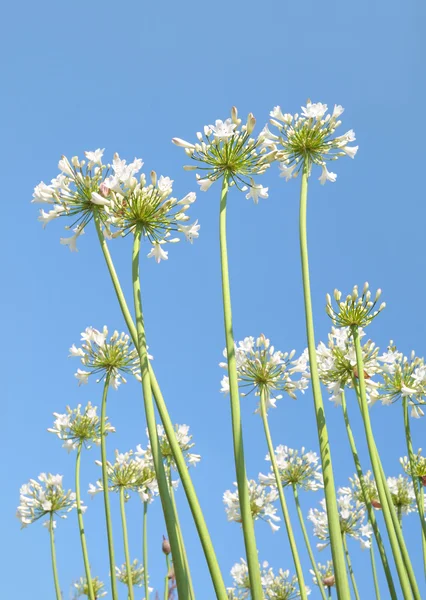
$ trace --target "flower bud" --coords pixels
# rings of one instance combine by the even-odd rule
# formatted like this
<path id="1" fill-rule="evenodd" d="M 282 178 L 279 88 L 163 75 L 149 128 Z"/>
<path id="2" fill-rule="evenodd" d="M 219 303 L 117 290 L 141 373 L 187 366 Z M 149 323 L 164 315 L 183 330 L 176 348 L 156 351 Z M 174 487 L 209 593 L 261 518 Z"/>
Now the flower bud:
<path id="1" fill-rule="evenodd" d="M 376 293 L 375 299 L 376 303 L 377 301 L 381 295 L 382 291 L 381 289 L 378 289 Z"/>
<path id="2" fill-rule="evenodd" d="M 106 198 L 107 198 L 110 192 L 110 190 L 104 182 L 103 181 L 99 187 L 99 191 L 100 195 Z"/>
<path id="3" fill-rule="evenodd" d="M 251 113 L 249 113 L 247 121 L 247 132 L 249 135 L 253 132 L 256 122 L 256 120 L 253 114 Z"/>
<path id="4" fill-rule="evenodd" d="M 163 534 L 162 551 L 165 555 L 169 555 L 171 552 L 171 547 L 169 542 L 168 539 L 167 540 Z"/>
<path id="5" fill-rule="evenodd" d="M 368 282 L 365 282 L 363 289 L 363 294 L 366 294 L 367 290 L 368 292 L 369 286 Z"/>
<path id="6" fill-rule="evenodd" d="M 377 500 L 373 499 L 371 500 L 371 504 L 374 508 L 378 509 L 381 509 L 382 507 L 381 503 Z"/>
<path id="7" fill-rule="evenodd" d="M 335 576 L 333 575 L 329 575 L 331 576 L 324 577 L 322 581 L 324 586 L 329 587 L 331 587 L 335 585 Z"/>
<path id="8" fill-rule="evenodd" d="M 339 302 L 341 298 L 341 292 L 339 290 L 335 289 L 334 292 L 334 297 L 337 303 L 338 302 Z"/>
<path id="9" fill-rule="evenodd" d="M 150 174 L 151 178 L 151 182 L 153 186 L 156 186 L 157 182 L 157 176 L 156 172 L 152 170 Z"/>
<path id="10" fill-rule="evenodd" d="M 194 145 L 180 138 L 173 138 L 171 142 L 180 147 L 194 149 Z"/>

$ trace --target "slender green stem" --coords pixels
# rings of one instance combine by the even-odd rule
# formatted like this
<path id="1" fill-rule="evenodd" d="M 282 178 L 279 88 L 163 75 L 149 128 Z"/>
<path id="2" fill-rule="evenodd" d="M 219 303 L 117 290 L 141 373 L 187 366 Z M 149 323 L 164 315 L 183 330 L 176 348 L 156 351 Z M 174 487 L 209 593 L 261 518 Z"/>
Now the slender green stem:
<path id="1" fill-rule="evenodd" d="M 380 600 L 380 591 L 377 573 L 374 552 L 374 548 L 373 543 L 371 540 L 370 551 L 370 555 L 372 571 L 374 585 L 376 600 Z"/>
<path id="2" fill-rule="evenodd" d="M 153 369 L 148 360 L 151 385 L 158 411 L 175 461 L 202 546 L 208 566 L 215 591 L 218 600 L 227 600 L 228 596 L 219 565 L 213 546 L 208 528 L 206 523 L 188 470 L 181 449 L 177 440 L 175 431 Z M 135 325 L 124 295 L 105 239 L 101 227 L 99 216 L 95 213 L 95 222 L 99 240 L 104 257 L 119 304 L 128 329 L 136 348 L 138 348 L 138 337 Z"/>
<path id="3" fill-rule="evenodd" d="M 54 533 L 54 515 L 51 511 L 50 516 L 49 527 L 50 537 L 51 557 L 52 567 L 56 597 L 57 600 L 62 600 L 62 596 L 59 581 L 57 569 L 56 555 Z"/>
<path id="4" fill-rule="evenodd" d="M 395 586 L 385 548 L 375 515 L 374 509 L 369 498 L 365 483 L 364 476 L 355 442 L 355 440 L 350 423 L 347 408 L 345 392 L 342 390 L 341 397 L 342 407 L 346 430 L 353 457 L 358 478 L 366 507 L 369 520 L 373 530 L 386 578 L 390 594 L 392 600 L 397 600 L 397 596 Z M 354 378 L 354 386 L 356 383 Z"/>
<path id="5" fill-rule="evenodd" d="M 300 597 L 303 600 L 307 600 L 307 596 L 302 567 L 292 527 L 289 513 L 285 496 L 279 471 L 276 459 L 270 431 L 266 405 L 265 391 L 262 389 L 260 400 L 261 415 L 269 454 L 276 482 L 288 538 L 299 585 Z"/>
<path id="6" fill-rule="evenodd" d="M 140 361 L 143 395 L 146 419 L 154 466 L 167 530 L 172 550 L 178 594 L 181 598 L 188 598 L 189 590 L 183 562 L 183 558 L 179 550 L 179 539 L 171 499 L 169 493 L 167 480 L 158 438 L 148 361 L 146 338 L 144 324 L 140 286 L 139 262 L 141 235 L 141 229 L 138 225 L 135 231 L 132 260 L 132 270 L 133 290 L 137 330 L 137 345 Z"/>
<path id="7" fill-rule="evenodd" d="M 110 374 L 108 373 L 105 378 L 102 398 L 101 413 L 101 448 L 102 472 L 103 494 L 107 533 L 109 557 L 111 584 L 112 596 L 113 600 L 118 600 L 117 585 L 115 571 L 115 562 L 113 536 L 111 515 L 109 493 L 109 485 L 107 465 L 106 438 L 106 431 L 105 429 L 107 416 L 106 412 L 108 391 L 110 379 Z"/>
<path id="8" fill-rule="evenodd" d="M 307 236 L 307 198 L 309 165 L 305 160 L 302 175 L 300 198 L 300 220 L 299 225 L 302 272 L 304 296 L 306 327 L 312 386 L 321 458 L 324 481 L 324 488 L 333 562 L 336 582 L 337 597 L 345 599 L 350 597 L 350 592 L 345 563 L 345 559 L 341 536 L 340 523 L 337 504 L 328 434 L 326 424 L 325 415 L 317 364 L 316 349 L 314 329 L 310 283 Z"/>
<path id="9" fill-rule="evenodd" d="M 356 600 L 360 600 L 360 598 L 353 569 L 348 549 L 347 544 L 346 536 L 344 533 L 342 537 L 344 549 L 346 560 L 347 565 L 350 576 L 355 597 Z"/>
<path id="10" fill-rule="evenodd" d="M 149 587 L 148 564 L 148 502 L 144 502 L 143 521 L 143 558 L 144 578 L 144 582 L 145 596 L 146 600 L 148 600 L 149 596 Z"/>
<path id="11" fill-rule="evenodd" d="M 331 598 L 332 598 L 331 586 L 330 588 L 330 586 L 326 589 L 328 589 L 328 597 Z"/>
<path id="12" fill-rule="evenodd" d="M 415 466 L 410 424 L 408 405 L 408 398 L 404 396 L 403 402 L 404 426 L 411 474 L 416 500 L 421 527 L 424 572 L 426 576 L 426 523 L 425 519 L 423 486 L 420 478 L 415 475 Z"/>
<path id="13" fill-rule="evenodd" d="M 300 504 L 297 487 L 294 483 L 292 486 L 296 507 L 299 520 L 304 540 L 312 566 L 322 598 L 326 600 L 326 596 L 324 586 L 322 581 L 322 577 L 318 569 L 313 552 L 312 548 L 306 528 L 304 521 L 303 514 Z"/>
<path id="14" fill-rule="evenodd" d="M 263 600 L 263 593 L 257 549 L 247 481 L 244 454 L 237 371 L 234 344 L 228 260 L 227 247 L 226 220 L 228 185 L 228 175 L 224 174 L 220 202 L 220 250 L 222 281 L 222 292 L 229 381 L 234 457 L 244 540 L 250 581 L 252 600 Z"/>
<path id="15" fill-rule="evenodd" d="M 403 593 L 405 599 L 411 598 L 410 586 L 416 600 L 420 600 L 420 596 L 410 560 L 405 545 L 385 476 L 374 439 L 367 401 L 364 374 L 364 365 L 358 327 L 356 325 L 351 327 L 354 340 L 359 384 L 355 386 L 361 410 L 370 458 L 377 487 L 380 501 L 391 547 Z"/>
<path id="16" fill-rule="evenodd" d="M 166 555 L 166 574 L 164 584 L 164 600 L 169 600 L 169 576 L 170 564 L 169 557 L 170 556 Z M 148 596 L 146 599 L 147 600 Z"/>
<path id="17" fill-rule="evenodd" d="M 125 490 L 123 486 L 120 486 L 119 494 L 120 502 L 120 509 L 122 525 L 123 536 L 123 540 L 125 559 L 127 577 L 128 595 L 130 600 L 134 600 L 134 596 L 132 574 L 130 555 L 129 548 L 128 538 L 127 523 L 125 511 Z"/>
<path id="18" fill-rule="evenodd" d="M 76 466 L 75 477 L 76 499 L 78 523 L 81 543 L 85 571 L 88 590 L 88 596 L 90 600 L 95 600 L 95 599 L 88 555 L 86 539 L 83 518 L 83 514 L 81 506 L 80 476 L 81 453 L 82 449 L 82 441 L 80 441 L 77 448 Z"/>

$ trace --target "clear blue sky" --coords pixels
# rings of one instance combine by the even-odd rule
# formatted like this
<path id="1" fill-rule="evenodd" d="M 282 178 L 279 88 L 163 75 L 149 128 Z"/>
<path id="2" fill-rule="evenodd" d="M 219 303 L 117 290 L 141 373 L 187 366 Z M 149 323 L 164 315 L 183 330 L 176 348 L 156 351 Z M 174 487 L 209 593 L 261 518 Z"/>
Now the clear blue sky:
<path id="1" fill-rule="evenodd" d="M 81 238 L 77 255 L 59 244 L 63 221 L 53 223 L 43 232 L 31 199 L 33 186 L 56 175 L 58 158 L 105 146 L 105 156 L 143 157 L 146 168 L 174 178 L 179 196 L 197 188 L 193 174 L 183 172 L 184 154 L 169 142 L 175 136 L 190 139 L 205 124 L 227 116 L 233 104 L 245 115 L 252 110 L 262 127 L 274 104 L 295 113 L 307 99 L 345 106 L 344 126 L 355 129 L 360 150 L 355 160 L 339 160 L 337 182 L 321 187 L 313 177 L 310 191 L 309 234 L 317 339 L 325 339 L 330 325 L 324 311 L 324 295 L 336 287 L 344 290 L 368 280 L 373 288 L 381 287 L 388 307 L 368 332 L 382 348 L 393 338 L 403 352 L 425 353 L 424 297 L 426 291 L 424 233 L 426 211 L 423 182 L 425 125 L 424 112 L 424 6 L 419 2 L 292 2 L 163 2 L 137 2 L 9 3 L 3 8 L 1 126 L 3 219 L 2 236 L 3 433 L 1 437 L 3 468 L 1 503 L 3 551 L 3 598 L 53 599 L 48 534 L 38 523 L 21 532 L 14 516 L 21 484 L 43 471 L 64 473 L 64 484 L 73 487 L 74 460 L 46 430 L 52 423 L 52 412 L 89 400 L 99 404 L 101 390 L 94 383 L 79 389 L 73 375 L 76 364 L 66 355 L 86 325 L 124 327 L 93 231 Z M 193 474 L 227 581 L 230 568 L 244 553 L 238 524 L 226 522 L 221 496 L 234 480 L 228 400 L 219 394 L 223 341 L 218 246 L 218 187 L 199 197 L 191 212 L 202 223 L 199 241 L 171 248 L 168 263 L 142 262 L 143 288 L 148 334 L 158 377 L 174 421 L 190 424 L 202 461 Z M 236 338 L 265 333 L 280 350 L 305 349 L 305 339 L 297 231 L 298 182 L 284 183 L 273 166 L 261 182 L 270 187 L 270 196 L 256 207 L 237 192 L 230 194 L 229 245 Z M 317 449 L 311 392 L 295 402 L 284 399 L 270 418 L 274 442 Z M 124 451 L 146 441 L 139 386 L 130 384 L 110 394 L 109 415 L 118 433 L 108 441 Z M 373 424 L 387 473 L 397 475 L 404 444 L 401 406 L 374 407 Z M 65 600 L 69 598 L 71 582 L 84 573 L 74 515 L 57 527 L 58 565 Z M 89 502 L 86 527 L 93 572 L 107 581 L 107 561 L 101 497 Z M 178 498 L 197 596 L 202 600 L 214 599 L 203 557 L 180 489 Z M 242 402 L 249 477 L 266 468 L 263 432 L 251 398 Z M 337 485 L 345 485 L 353 470 L 339 410 L 327 405 Z M 273 535 L 265 523 L 256 524 L 261 560 L 268 560 L 274 567 L 293 568 L 283 529 Z M 161 590 L 164 572 L 161 537 L 164 532 L 158 501 L 152 508 L 150 527 L 150 569 L 152 586 Z M 113 242 L 112 252 L 127 292 L 131 289 L 129 240 Z M 362 598 L 371 598 L 369 556 L 351 545 Z M 136 497 L 129 504 L 131 553 L 141 557 L 141 510 Z M 418 517 L 410 514 L 404 522 L 412 557 L 422 582 Z M 83 489 L 99 475 L 96 449 L 84 456 Z M 123 562 L 117 503 L 113 503 L 117 559 Z M 413 423 L 415 447 L 424 445 L 425 420 Z M 318 504 L 321 493 L 303 497 L 304 510 Z"/>

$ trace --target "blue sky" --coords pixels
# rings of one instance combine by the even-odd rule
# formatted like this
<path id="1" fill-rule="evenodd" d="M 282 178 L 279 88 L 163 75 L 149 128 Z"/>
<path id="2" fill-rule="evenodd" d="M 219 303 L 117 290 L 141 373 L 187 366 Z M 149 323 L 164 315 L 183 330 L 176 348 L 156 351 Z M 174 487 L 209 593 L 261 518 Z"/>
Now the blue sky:
<path id="1" fill-rule="evenodd" d="M 78 389 L 68 349 L 86 326 L 124 328 L 93 231 L 81 238 L 77 255 L 59 244 L 63 221 L 52 223 L 44 232 L 37 220 L 37 207 L 29 204 L 35 184 L 56 177 L 58 158 L 105 146 L 105 156 L 143 157 L 147 173 L 152 169 L 175 180 L 175 193 L 182 196 L 197 187 L 193 175 L 182 170 L 185 154 L 169 142 L 174 135 L 191 140 L 204 124 L 226 117 L 234 104 L 243 116 L 252 110 L 262 128 L 272 107 L 278 104 L 287 112 L 297 112 L 307 99 L 345 106 L 344 127 L 355 129 L 360 149 L 355 161 L 341 160 L 336 166 L 337 182 L 323 187 L 312 176 L 309 201 L 309 238 L 317 340 L 325 339 L 330 325 L 324 310 L 324 295 L 336 287 L 345 291 L 368 280 L 373 288 L 381 287 L 388 306 L 367 332 L 383 349 L 392 338 L 403 352 L 425 353 L 424 203 L 422 174 L 425 131 L 423 108 L 424 7 L 418 2 L 305 3 L 218 1 L 214 5 L 195 2 L 117 3 L 99 2 L 8 4 L 3 13 L 2 52 L 2 189 L 4 201 L 2 237 L 2 314 L 4 382 L 2 453 L 5 466 L 1 499 L 3 540 L 3 596 L 19 598 L 53 598 L 47 531 L 37 524 L 21 532 L 14 516 L 22 483 L 44 471 L 63 473 L 65 485 L 73 487 L 74 460 L 45 429 L 51 425 L 53 412 L 81 402 L 100 403 L 100 387 L 93 383 Z M 227 582 L 231 566 L 244 554 L 239 526 L 226 521 L 221 496 L 234 482 L 229 403 L 219 392 L 222 373 L 218 366 L 224 347 L 218 245 L 218 186 L 199 196 L 190 213 L 202 224 L 197 243 L 172 246 L 167 263 L 142 262 L 142 286 L 148 336 L 158 378 L 174 422 L 190 424 L 202 463 L 192 472 Z M 235 190 L 229 197 L 229 246 L 236 339 L 264 332 L 280 350 L 305 349 L 305 336 L 297 231 L 299 182 L 284 183 L 273 166 L 263 178 L 270 196 L 256 207 Z M 270 418 L 274 443 L 318 450 L 311 392 L 295 401 L 284 399 Z M 115 446 L 123 451 L 145 442 L 142 402 L 138 385 L 131 383 L 110 394 L 109 415 L 118 432 L 109 439 L 111 455 Z M 377 407 L 372 411 L 373 426 L 387 473 L 400 474 L 399 457 L 405 453 L 401 405 Z M 70 598 L 71 585 L 83 572 L 74 514 L 57 529 L 58 565 L 65 600 Z M 266 444 L 252 398 L 242 401 L 248 476 L 256 477 L 265 467 Z M 101 498 L 86 499 L 89 505 L 86 527 L 93 572 L 106 582 L 108 570 Z M 211 600 L 213 595 L 202 553 L 180 489 L 178 501 L 198 599 Z M 345 485 L 353 470 L 339 410 L 326 403 L 337 485 Z M 256 523 L 260 556 L 277 568 L 293 568 L 283 529 L 273 535 L 265 523 Z M 160 541 L 165 530 L 158 500 L 150 513 L 150 569 L 152 586 L 160 591 L 165 570 Z M 130 293 L 130 239 L 115 242 L 110 246 L 126 291 Z M 128 505 L 132 557 L 141 557 L 141 506 L 135 497 Z M 363 599 L 371 597 L 368 555 L 352 544 L 354 565 Z M 418 518 L 412 514 L 405 520 L 406 534 L 418 578 L 422 582 Z M 84 456 L 83 490 L 99 476 L 96 449 Z M 123 562 L 118 506 L 113 502 L 117 561 Z M 425 421 L 413 422 L 414 447 L 423 446 Z M 317 505 L 322 496 L 318 493 L 303 496 L 304 510 Z M 352 397 L 350 408 L 360 440 L 362 435 Z"/>

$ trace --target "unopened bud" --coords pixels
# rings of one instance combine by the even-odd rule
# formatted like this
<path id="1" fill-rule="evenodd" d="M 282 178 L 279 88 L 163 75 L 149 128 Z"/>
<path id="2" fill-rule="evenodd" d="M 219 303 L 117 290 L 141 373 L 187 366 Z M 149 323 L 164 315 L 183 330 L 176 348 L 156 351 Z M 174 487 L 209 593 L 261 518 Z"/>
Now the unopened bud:
<path id="1" fill-rule="evenodd" d="M 236 107 L 234 105 L 231 110 L 231 116 L 232 122 L 236 125 L 237 125 L 241 122 L 238 119 L 238 111 Z"/>
<path id="2" fill-rule="evenodd" d="M 99 192 L 103 197 L 107 198 L 110 192 L 110 190 L 107 185 L 104 182 L 100 184 L 99 188 Z"/>
<path id="3" fill-rule="evenodd" d="M 422 485 L 426 487 L 426 476 L 422 476 L 420 477 L 422 484 Z"/>
<path id="4" fill-rule="evenodd" d="M 358 286 L 355 285 L 352 292 L 352 300 L 355 302 L 358 297 Z"/>
<path id="5" fill-rule="evenodd" d="M 381 295 L 382 291 L 380 288 L 379 288 L 376 293 L 375 298 L 376 303 L 377 301 Z"/>
<path id="6" fill-rule="evenodd" d="M 379 311 L 383 310 L 386 306 L 386 303 L 384 302 L 380 305 L 379 310 Z"/>
<path id="7" fill-rule="evenodd" d="M 335 584 L 335 576 L 333 575 L 329 575 L 331 576 L 325 577 L 323 579 L 323 585 L 327 587 L 333 587 Z"/>
<path id="8" fill-rule="evenodd" d="M 151 181 L 153 186 L 156 186 L 157 182 L 157 175 L 155 171 L 151 171 L 150 175 L 151 177 Z"/>
<path id="9" fill-rule="evenodd" d="M 72 156 L 71 162 L 74 167 L 78 168 L 80 165 L 78 158 L 78 156 L 74 156 L 73 158 Z"/>
<path id="10" fill-rule="evenodd" d="M 163 535 L 162 550 L 165 555 L 169 555 L 171 552 L 171 547 L 169 541 Z"/>
<path id="11" fill-rule="evenodd" d="M 339 302 L 341 298 L 341 292 L 339 290 L 335 289 L 334 292 L 334 297 L 337 303 L 338 302 Z"/>
<path id="12" fill-rule="evenodd" d="M 171 142 L 178 146 L 180 147 L 194 149 L 194 145 L 180 138 L 173 138 Z"/>
<path id="13" fill-rule="evenodd" d="M 326 296 L 326 303 L 327 305 L 331 305 L 331 297 L 329 293 L 327 293 Z"/>
<path id="14" fill-rule="evenodd" d="M 367 290 L 368 292 L 369 286 L 368 282 L 365 282 L 363 289 L 363 294 L 366 294 Z"/>
<path id="15" fill-rule="evenodd" d="M 247 132 L 249 135 L 253 132 L 256 122 L 256 120 L 253 114 L 251 113 L 249 113 L 247 121 Z"/>
<path id="16" fill-rule="evenodd" d="M 382 507 L 381 503 L 377 500 L 373 499 L 371 500 L 371 504 L 374 508 L 378 509 L 381 509 Z"/>

